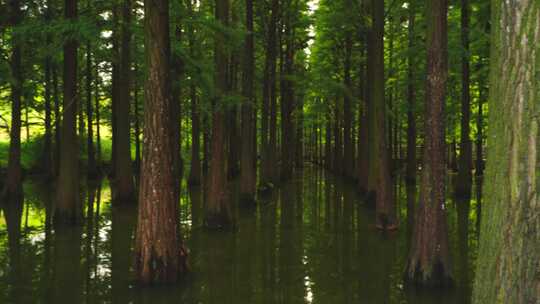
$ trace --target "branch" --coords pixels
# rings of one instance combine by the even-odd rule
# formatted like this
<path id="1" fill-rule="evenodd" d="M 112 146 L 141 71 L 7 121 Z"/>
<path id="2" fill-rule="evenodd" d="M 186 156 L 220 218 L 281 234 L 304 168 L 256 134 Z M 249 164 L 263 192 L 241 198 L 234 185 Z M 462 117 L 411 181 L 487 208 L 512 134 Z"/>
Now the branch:
<path id="1" fill-rule="evenodd" d="M 0 114 L 0 121 L 1 119 L 4 123 L 6 125 L 2 127 L 4 128 L 7 129 L 8 135 L 10 132 L 10 130 L 8 121 Z M 1 127 L 3 126 L 0 126 Z"/>

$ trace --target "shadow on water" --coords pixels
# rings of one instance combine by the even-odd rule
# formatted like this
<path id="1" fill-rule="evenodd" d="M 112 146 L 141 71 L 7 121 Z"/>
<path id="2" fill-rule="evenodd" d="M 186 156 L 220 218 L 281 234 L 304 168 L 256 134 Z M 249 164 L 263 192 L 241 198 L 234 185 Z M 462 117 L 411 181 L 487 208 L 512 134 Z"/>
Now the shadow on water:
<path id="1" fill-rule="evenodd" d="M 433 290 L 421 292 L 403 289 L 403 274 L 413 222 L 411 218 L 417 198 L 417 190 L 415 186 L 395 185 L 401 229 L 394 233 L 381 233 L 374 228 L 374 211 L 366 207 L 352 186 L 321 170 L 306 167 L 305 171 L 260 201 L 256 210 L 234 209 L 238 229 L 234 232 L 212 232 L 202 229 L 205 197 L 200 187 L 181 193 L 181 229 L 190 252 L 191 275 L 180 285 L 140 290 L 133 285 L 132 258 L 137 214 L 136 207 L 112 207 L 110 202 L 111 192 L 107 182 L 86 185 L 84 196 L 85 223 L 82 227 L 54 231 L 51 224 L 54 196 L 46 186 L 27 182 L 24 200 L 0 203 L 0 303 L 269 303 L 418 303 L 422 304 L 469 303 L 477 241 L 477 226 L 480 210 L 479 197 L 459 201 L 448 197 L 449 230 L 456 288 L 448 291 Z M 233 183 L 231 197 L 236 198 L 237 185 Z"/>

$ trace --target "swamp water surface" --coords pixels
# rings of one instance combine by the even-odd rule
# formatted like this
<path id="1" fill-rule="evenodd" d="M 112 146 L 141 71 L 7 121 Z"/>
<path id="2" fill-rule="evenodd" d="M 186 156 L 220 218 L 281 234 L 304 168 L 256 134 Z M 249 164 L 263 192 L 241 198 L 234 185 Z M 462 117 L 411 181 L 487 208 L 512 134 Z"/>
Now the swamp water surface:
<path id="1" fill-rule="evenodd" d="M 308 168 L 291 181 L 277 189 L 271 197 L 260 200 L 255 212 L 236 211 L 237 232 L 208 232 L 202 228 L 204 198 L 201 190 L 183 191 L 181 201 L 182 232 L 190 254 L 191 273 L 186 281 L 175 286 L 141 289 L 132 284 L 132 248 L 137 216 L 135 207 L 112 207 L 110 203 L 110 187 L 106 183 L 86 185 L 83 196 L 85 218 L 83 226 L 56 233 L 50 223 L 54 195 L 49 187 L 30 182 L 25 183 L 24 203 L 17 205 L 2 204 L 0 214 L 0 303 L 200 303 L 204 304 L 223 303 L 400 303 L 423 304 L 469 303 L 477 243 L 477 200 L 457 201 L 449 197 L 447 203 L 452 263 L 455 285 L 453 289 L 420 291 L 404 287 L 403 277 L 411 228 L 407 216 L 407 202 L 415 192 L 398 183 L 396 189 L 400 229 L 394 233 L 381 233 L 374 228 L 374 214 L 356 193 L 354 187 L 321 170 Z"/>

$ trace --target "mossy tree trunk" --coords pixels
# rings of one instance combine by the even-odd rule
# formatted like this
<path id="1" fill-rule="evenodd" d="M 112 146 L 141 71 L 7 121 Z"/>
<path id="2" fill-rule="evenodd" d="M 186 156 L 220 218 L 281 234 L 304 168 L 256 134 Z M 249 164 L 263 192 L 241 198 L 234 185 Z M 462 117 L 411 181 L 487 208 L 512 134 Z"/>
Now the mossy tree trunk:
<path id="1" fill-rule="evenodd" d="M 447 15 L 448 5 L 447 0 L 434 0 L 429 3 L 427 13 L 428 37 L 428 45 L 426 96 L 425 119 L 425 139 L 419 201 L 408 260 L 406 274 L 407 279 L 420 286 L 444 286 L 451 282 L 451 274 L 448 243 L 448 237 L 445 201 L 445 179 L 446 173 L 445 150 L 445 128 L 444 107 L 446 94 L 447 68 Z"/>
<path id="2" fill-rule="evenodd" d="M 144 4 L 145 12 L 145 40 L 146 58 L 148 65 L 148 78 L 145 89 L 145 103 L 143 152 L 142 167 L 140 181 L 138 222 L 136 238 L 135 269 L 137 280 L 143 284 L 149 284 L 170 283 L 179 280 L 186 269 L 186 255 L 181 244 L 181 239 L 179 227 L 178 210 L 179 199 L 178 195 L 174 164 L 174 151 L 171 107 L 172 100 L 170 78 L 169 4 L 168 0 L 146 0 Z"/>
<path id="3" fill-rule="evenodd" d="M 489 114 L 489 128 L 488 139 L 490 144 L 484 181 L 485 193 L 477 269 L 473 293 L 473 303 L 513 303 L 517 304 L 536 303 L 540 302 L 540 203 L 537 196 L 539 188 L 537 178 L 538 174 L 539 104 L 538 100 L 540 85 L 538 74 L 540 66 L 540 2 L 533 0 L 512 0 L 508 1 L 492 1 L 492 25 Z"/>

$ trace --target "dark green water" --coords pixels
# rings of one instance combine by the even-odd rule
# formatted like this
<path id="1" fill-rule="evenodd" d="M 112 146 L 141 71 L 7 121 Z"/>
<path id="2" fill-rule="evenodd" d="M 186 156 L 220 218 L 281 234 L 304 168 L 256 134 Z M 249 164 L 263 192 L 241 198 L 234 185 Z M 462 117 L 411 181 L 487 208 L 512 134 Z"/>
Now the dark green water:
<path id="1" fill-rule="evenodd" d="M 477 245 L 476 200 L 458 202 L 449 198 L 448 203 L 452 264 L 456 287 L 446 291 L 434 290 L 421 292 L 404 287 L 403 278 L 410 229 L 407 224 L 406 207 L 412 192 L 397 184 L 396 189 L 401 226 L 398 232 L 390 234 L 379 233 L 374 227 L 374 213 L 367 208 L 351 186 L 319 170 L 307 169 L 292 182 L 283 186 L 271 197 L 261 201 L 257 210 L 251 214 L 236 209 L 238 232 L 207 232 L 201 228 L 204 198 L 201 191 L 183 192 L 181 203 L 182 230 L 190 253 L 190 262 L 193 272 L 186 281 L 176 286 L 140 290 L 131 283 L 131 251 L 136 219 L 136 209 L 111 207 L 109 185 L 89 185 L 82 196 L 85 204 L 85 226 L 55 233 L 50 224 L 50 206 L 54 196 L 51 188 L 30 182 L 26 183 L 24 205 L 2 205 L 0 220 L 0 303 L 259 303 L 468 303 Z"/>

